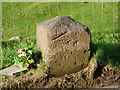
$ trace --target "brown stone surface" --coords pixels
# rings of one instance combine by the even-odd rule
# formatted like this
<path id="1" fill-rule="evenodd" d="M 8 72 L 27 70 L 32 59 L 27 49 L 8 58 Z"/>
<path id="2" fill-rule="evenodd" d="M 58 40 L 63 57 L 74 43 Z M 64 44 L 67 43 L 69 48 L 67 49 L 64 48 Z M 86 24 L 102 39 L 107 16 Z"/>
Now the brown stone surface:
<path id="1" fill-rule="evenodd" d="M 53 18 L 49 20 L 42 22 L 37 25 L 37 47 L 42 50 L 42 53 L 43 59 L 50 68 L 51 75 L 52 74 L 56 76 L 61 76 L 65 74 L 68 74 L 76 72 L 86 67 L 89 61 L 90 51 L 91 34 L 88 28 L 80 23 L 67 16 L 59 16 L 54 18 Z"/>

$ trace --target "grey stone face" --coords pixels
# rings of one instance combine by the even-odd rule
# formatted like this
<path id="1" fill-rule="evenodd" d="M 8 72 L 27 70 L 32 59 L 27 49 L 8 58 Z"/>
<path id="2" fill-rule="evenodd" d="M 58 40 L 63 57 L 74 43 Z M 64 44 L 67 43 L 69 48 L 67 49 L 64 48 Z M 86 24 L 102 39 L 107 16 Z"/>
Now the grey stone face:
<path id="1" fill-rule="evenodd" d="M 42 50 L 43 61 L 45 61 L 48 67 L 49 65 L 50 69 L 51 74 L 52 74 L 56 76 L 61 76 L 67 74 L 74 73 L 80 70 L 85 68 L 88 64 L 89 62 L 90 50 L 91 34 L 88 28 L 80 23 L 67 16 L 60 16 L 53 18 L 49 20 L 42 22 L 37 25 L 37 47 Z"/>

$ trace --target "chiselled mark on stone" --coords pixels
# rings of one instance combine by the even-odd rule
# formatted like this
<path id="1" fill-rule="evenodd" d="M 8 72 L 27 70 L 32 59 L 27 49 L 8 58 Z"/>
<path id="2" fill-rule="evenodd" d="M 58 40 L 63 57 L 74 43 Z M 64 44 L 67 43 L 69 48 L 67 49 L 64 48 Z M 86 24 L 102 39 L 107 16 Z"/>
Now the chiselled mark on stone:
<path id="1" fill-rule="evenodd" d="M 69 43 L 71 40 L 68 40 L 65 44 Z"/>
<path id="2" fill-rule="evenodd" d="M 57 63 L 57 61 L 54 62 Z"/>
<path id="3" fill-rule="evenodd" d="M 77 32 L 75 32 L 74 35 L 77 35 Z"/>
<path id="4" fill-rule="evenodd" d="M 67 33 L 67 31 L 66 31 L 62 33 L 56 37 L 51 40 L 55 40 L 59 38 Z"/>
<path id="5" fill-rule="evenodd" d="M 61 69 L 61 71 L 64 71 L 64 69 Z"/>
<path id="6" fill-rule="evenodd" d="M 85 50 L 84 53 L 88 51 L 90 51 L 89 47 L 88 49 Z"/>
<path id="7" fill-rule="evenodd" d="M 82 58 L 85 59 L 85 57 Z"/>
<path id="8" fill-rule="evenodd" d="M 68 54 L 67 56 L 66 54 L 65 58 L 69 58 Z"/>
<path id="9" fill-rule="evenodd" d="M 62 64 L 59 64 L 60 67 Z"/>
<path id="10" fill-rule="evenodd" d="M 73 44 L 73 46 L 77 46 L 78 41 L 75 41 Z"/>
<path id="11" fill-rule="evenodd" d="M 74 62 L 75 66 L 77 63 L 78 62 Z"/>

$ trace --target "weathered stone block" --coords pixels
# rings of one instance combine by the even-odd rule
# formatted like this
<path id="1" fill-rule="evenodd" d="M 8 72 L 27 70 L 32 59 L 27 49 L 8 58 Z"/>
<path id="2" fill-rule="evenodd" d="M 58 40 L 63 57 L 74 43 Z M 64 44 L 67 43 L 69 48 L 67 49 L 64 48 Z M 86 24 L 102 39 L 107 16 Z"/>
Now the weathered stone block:
<path id="1" fill-rule="evenodd" d="M 89 61 L 90 51 L 91 34 L 88 28 L 80 23 L 67 16 L 58 16 L 56 17 L 51 19 L 40 23 L 37 26 L 37 47 L 41 49 L 42 51 L 42 53 L 43 59 L 50 68 L 51 75 L 52 74 L 56 76 L 61 76 L 65 74 L 68 74 L 76 72 L 86 67 Z"/>

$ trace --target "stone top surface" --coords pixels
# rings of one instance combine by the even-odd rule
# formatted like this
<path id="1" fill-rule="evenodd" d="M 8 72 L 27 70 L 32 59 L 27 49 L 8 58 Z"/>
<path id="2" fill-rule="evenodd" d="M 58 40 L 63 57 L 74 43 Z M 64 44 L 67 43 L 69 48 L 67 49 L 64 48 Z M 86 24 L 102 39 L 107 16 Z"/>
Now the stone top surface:
<path id="1" fill-rule="evenodd" d="M 59 30 L 60 28 L 60 31 L 66 31 L 62 28 L 69 28 L 69 30 L 78 30 L 82 31 L 83 30 L 88 30 L 86 31 L 90 34 L 89 30 L 86 29 L 89 27 L 87 27 L 79 22 L 78 22 L 70 17 L 68 16 L 59 16 L 55 17 L 51 19 L 45 21 L 38 24 L 38 26 L 40 26 L 46 29 L 47 30 Z"/>

